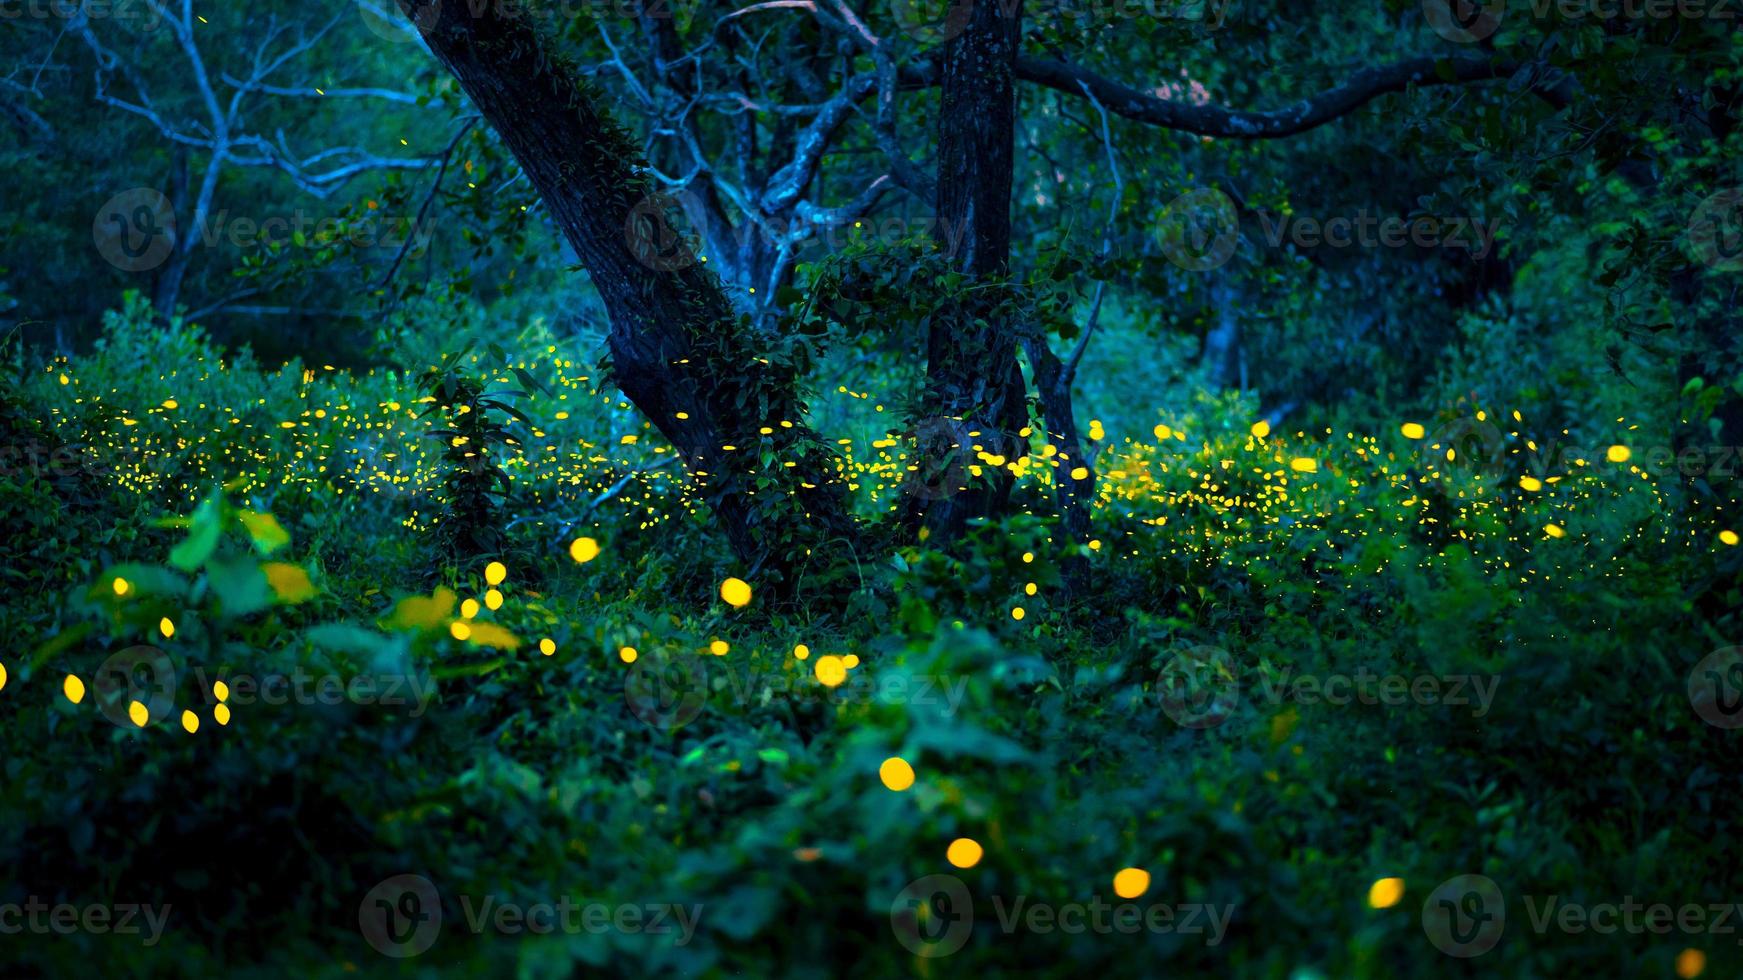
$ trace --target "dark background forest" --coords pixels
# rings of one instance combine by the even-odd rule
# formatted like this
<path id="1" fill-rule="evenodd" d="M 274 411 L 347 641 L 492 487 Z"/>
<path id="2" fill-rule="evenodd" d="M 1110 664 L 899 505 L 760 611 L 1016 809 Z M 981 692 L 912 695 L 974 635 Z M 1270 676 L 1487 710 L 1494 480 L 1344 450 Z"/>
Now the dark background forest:
<path id="1" fill-rule="evenodd" d="M 319 0 L 0 0 L 0 323 L 8 382 L 1 391 L 0 963 L 9 975 L 566 974 L 653 975 L 1229 974 L 1298 978 L 1460 974 L 1730 976 L 1742 969 L 1743 881 L 1730 843 L 1743 790 L 1743 634 L 1738 473 L 1743 470 L 1743 9 L 1722 0 L 1366 0 L 1306 7 L 1263 0 Z"/>

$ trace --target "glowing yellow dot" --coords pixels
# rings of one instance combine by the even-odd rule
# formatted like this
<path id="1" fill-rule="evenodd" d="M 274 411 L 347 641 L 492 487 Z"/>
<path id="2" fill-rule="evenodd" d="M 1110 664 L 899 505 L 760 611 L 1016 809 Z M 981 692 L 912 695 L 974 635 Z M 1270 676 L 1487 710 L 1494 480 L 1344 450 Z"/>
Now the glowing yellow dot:
<path id="1" fill-rule="evenodd" d="M 466 619 L 471 619 L 476 617 L 480 609 L 480 604 L 476 599 L 468 598 L 461 603 L 461 616 Z M 457 637 L 463 639 L 465 637 Z"/>
<path id="2" fill-rule="evenodd" d="M 0 690 L 3 690 L 7 681 L 8 674 L 3 664 L 0 664 Z"/>
<path id="3" fill-rule="evenodd" d="M 638 656 L 637 650 L 632 646 L 625 646 L 620 648 L 619 655 L 621 661 L 627 664 L 635 662 Z"/>
<path id="4" fill-rule="evenodd" d="M 1678 954 L 1675 963 L 1675 969 L 1678 977 L 1687 980 L 1700 976 L 1704 972 L 1706 965 L 1706 955 L 1702 950 L 1690 947 L 1685 949 Z"/>
<path id="5" fill-rule="evenodd" d="M 1072 469 L 1070 472 L 1071 479 L 1078 481 L 1086 480 L 1089 476 L 1089 470 L 1085 467 L 1080 466 Z"/>
<path id="6" fill-rule="evenodd" d="M 1541 490 L 1543 484 L 1539 479 L 1528 476 L 1522 476 L 1520 480 L 1520 485 L 1522 489 L 1531 492 L 1536 492 Z"/>
<path id="7" fill-rule="evenodd" d="M 167 617 L 162 617 L 158 626 L 159 630 L 162 636 L 166 638 L 173 637 L 175 630 L 175 626 L 172 620 Z"/>
<path id="8" fill-rule="evenodd" d="M 128 709 L 129 720 L 137 727 L 144 728 L 149 721 L 149 709 L 142 703 L 135 700 L 130 702 Z"/>
<path id="9" fill-rule="evenodd" d="M 220 704 L 214 707 L 214 718 L 220 726 L 227 726 L 231 718 L 231 711 L 227 705 Z"/>
<path id="10" fill-rule="evenodd" d="M 832 688 L 838 686 L 846 680 L 846 667 L 841 658 L 833 655 L 825 655 L 818 658 L 814 666 L 814 674 L 817 680 L 824 685 Z"/>
<path id="11" fill-rule="evenodd" d="M 842 657 L 843 666 L 849 669 L 857 668 L 860 664 L 860 658 L 855 654 L 847 654 Z"/>
<path id="12" fill-rule="evenodd" d="M 1271 428 L 1268 420 L 1261 420 L 1252 424 L 1250 431 L 1255 438 L 1264 438 L 1269 435 Z"/>
<path id="13" fill-rule="evenodd" d="M 1740 539 L 1738 533 L 1732 530 L 1726 529 L 1720 531 L 1718 537 L 1726 545 L 1734 546 L 1738 544 Z"/>
<path id="14" fill-rule="evenodd" d="M 1631 457 L 1631 451 L 1629 447 L 1620 444 L 1610 446 L 1607 451 L 1607 459 L 1613 463 L 1623 463 L 1628 461 Z"/>
<path id="15" fill-rule="evenodd" d="M 498 609 L 503 605 L 504 599 L 503 594 L 498 589 L 492 588 L 487 591 L 485 598 L 485 607 L 493 611 Z"/>
<path id="16" fill-rule="evenodd" d="M 978 842 L 969 838 L 957 838 L 948 845 L 946 857 L 950 864 L 958 868 L 965 869 L 971 868 L 978 864 L 983 855 L 983 848 Z"/>
<path id="17" fill-rule="evenodd" d="M 197 732 L 200 725 L 199 717 L 192 710 L 183 710 L 181 717 L 181 724 L 185 731 L 191 734 Z"/>
<path id="18" fill-rule="evenodd" d="M 793 651 L 795 658 L 802 661 L 807 659 L 810 655 L 810 650 L 806 644 L 801 643 L 796 645 Z"/>
<path id="19" fill-rule="evenodd" d="M 487 584 L 494 586 L 502 583 L 506 579 L 507 571 L 506 567 L 502 562 L 493 561 L 486 566 L 485 577 Z"/>
<path id="20" fill-rule="evenodd" d="M 118 577 L 113 580 L 112 586 L 114 593 L 118 596 L 122 596 L 126 595 L 130 588 L 130 584 L 124 578 Z"/>
<path id="21" fill-rule="evenodd" d="M 1551 523 L 1545 525 L 1544 530 L 1547 535 L 1553 538 L 1561 538 L 1565 536 L 1565 529 L 1555 524 Z"/>
<path id="22" fill-rule="evenodd" d="M 1392 907 L 1400 901 L 1405 891 L 1405 884 L 1403 878 L 1389 877 L 1379 879 L 1373 882 L 1368 893 L 1368 904 L 1375 909 L 1383 909 Z"/>
<path id="23" fill-rule="evenodd" d="M 464 622 L 456 621 L 450 624 L 449 631 L 452 637 L 457 640 L 464 641 L 469 639 L 471 635 L 471 629 L 469 625 Z"/>
<path id="24" fill-rule="evenodd" d="M 1013 619 L 1019 621 L 1023 619 L 1026 614 L 1024 608 L 1020 606 L 1016 606 L 1011 609 L 1010 614 Z"/>
<path id="25" fill-rule="evenodd" d="M 1022 555 L 1022 561 L 1025 563 L 1031 563 L 1034 561 L 1034 557 L 1033 553 L 1027 552 Z"/>
<path id="26" fill-rule="evenodd" d="M 892 791 L 901 792 L 910 788 L 915 780 L 914 770 L 907 761 L 899 757 L 890 757 L 880 765 L 879 776 L 884 785 Z"/>
<path id="27" fill-rule="evenodd" d="M 1408 422 L 1401 425 L 1400 429 L 1401 433 L 1405 438 L 1414 440 L 1422 439 L 1426 433 L 1424 427 L 1420 424 L 1412 422 Z"/>
<path id="28" fill-rule="evenodd" d="M 720 588 L 721 598 L 730 605 L 737 607 L 743 607 L 751 601 L 751 586 L 739 578 L 731 577 L 724 580 Z"/>
<path id="29" fill-rule="evenodd" d="M 590 537 L 580 537 L 571 543 L 569 551 L 572 558 L 575 562 L 584 564 L 594 559 L 600 552 L 600 547 L 596 540 Z"/>
<path id="30" fill-rule="evenodd" d="M 1117 872 L 1113 880 L 1114 891 L 1120 897 L 1126 899 L 1135 899 L 1146 893 L 1150 887 L 1151 877 L 1148 871 L 1140 868 L 1128 867 Z"/>
<path id="31" fill-rule="evenodd" d="M 1024 591 L 1026 595 L 1033 596 L 1037 593 L 1038 588 L 1036 583 L 1030 582 L 1025 584 Z"/>
<path id="32" fill-rule="evenodd" d="M 1316 472 L 1318 468 L 1318 464 L 1315 459 L 1303 457 L 1292 458 L 1290 464 L 1291 468 L 1298 472 Z"/>
<path id="33" fill-rule="evenodd" d="M 215 699 L 220 702 L 227 701 L 230 692 L 227 685 L 224 681 L 220 680 L 213 683 L 213 695 Z"/>
<path id="34" fill-rule="evenodd" d="M 73 704 L 79 704 L 84 698 L 86 691 L 83 681 L 75 675 L 67 674 L 63 682 L 63 692 L 66 698 Z"/>
<path id="35" fill-rule="evenodd" d="M 1170 428 L 1166 425 L 1159 424 L 1153 428 L 1153 435 L 1157 441 L 1161 441 L 1169 439 L 1172 434 Z"/>
<path id="36" fill-rule="evenodd" d="M 548 656 L 554 655 L 556 648 L 555 642 L 550 638 L 545 638 L 540 640 L 539 647 L 541 654 Z"/>
<path id="37" fill-rule="evenodd" d="M 725 641 L 716 639 L 711 642 L 709 648 L 711 653 L 716 656 L 725 656 L 730 650 L 729 644 Z"/>

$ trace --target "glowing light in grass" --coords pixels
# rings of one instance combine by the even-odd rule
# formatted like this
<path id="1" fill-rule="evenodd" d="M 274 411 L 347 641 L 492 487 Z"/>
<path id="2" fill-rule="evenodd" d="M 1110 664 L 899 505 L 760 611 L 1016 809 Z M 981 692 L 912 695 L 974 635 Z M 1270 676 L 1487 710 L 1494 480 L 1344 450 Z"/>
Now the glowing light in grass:
<path id="1" fill-rule="evenodd" d="M 1367 898 L 1368 904 L 1375 909 L 1389 908 L 1397 904 L 1403 897 L 1405 890 L 1404 879 L 1396 877 L 1389 877 L 1375 880 L 1370 887 Z"/>
<path id="2" fill-rule="evenodd" d="M 887 788 L 896 792 L 901 792 L 910 788 L 915 780 L 914 770 L 908 762 L 900 757 L 890 757 L 881 764 L 879 770 L 880 779 Z"/>
<path id="3" fill-rule="evenodd" d="M 833 655 L 824 655 L 817 660 L 814 666 L 814 675 L 819 682 L 830 688 L 838 686 L 845 681 L 847 668 L 840 657 Z"/>
<path id="4" fill-rule="evenodd" d="M 984 854 L 982 846 L 976 841 L 970 838 L 957 838 L 948 845 L 946 857 L 950 864 L 961 869 L 972 868 L 980 862 Z"/>
<path id="5" fill-rule="evenodd" d="M 1150 873 L 1142 868 L 1128 867 L 1117 872 L 1113 880 L 1114 891 L 1120 897 L 1126 899 L 1134 899 L 1142 896 L 1148 891 L 1151 881 Z"/>
<path id="6" fill-rule="evenodd" d="M 749 584 L 735 577 L 729 577 L 722 582 L 720 589 L 721 598 L 730 605 L 737 607 L 743 607 L 751 601 L 752 593 Z"/>

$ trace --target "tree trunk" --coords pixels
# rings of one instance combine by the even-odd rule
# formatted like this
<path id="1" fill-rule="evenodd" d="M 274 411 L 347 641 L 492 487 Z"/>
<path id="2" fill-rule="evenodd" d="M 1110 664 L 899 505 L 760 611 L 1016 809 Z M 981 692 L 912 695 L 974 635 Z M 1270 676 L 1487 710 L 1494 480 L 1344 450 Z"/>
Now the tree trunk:
<path id="1" fill-rule="evenodd" d="M 667 209 L 640 174 L 640 153 L 568 66 L 556 60 L 519 5 L 477 4 L 464 0 L 399 0 L 425 40 L 514 155 L 587 270 L 609 314 L 610 377 L 678 451 L 738 556 L 754 571 L 788 572 L 826 542 L 854 532 L 843 494 L 822 443 L 803 425 L 794 365 L 762 345 L 744 321 L 735 315 L 714 276 L 680 245 L 674 254 L 658 250 L 670 244 Z"/>
<path id="2" fill-rule="evenodd" d="M 940 457 L 956 456 L 965 467 L 943 466 L 947 472 L 978 464 L 983 477 L 962 481 L 968 487 L 911 499 L 912 514 L 944 542 L 957 536 L 968 519 L 1000 513 L 1009 500 L 1013 478 L 1006 468 L 1027 450 L 1016 433 L 1026 425 L 1025 388 L 1017 358 L 1014 334 L 996 311 L 999 288 L 971 293 L 974 298 L 939 312 L 929 328 L 927 387 L 921 402 L 927 417 L 919 450 L 924 468 L 936 471 Z M 963 33 L 947 43 L 942 62 L 937 204 L 940 245 L 955 243 L 954 265 L 976 280 L 998 281 L 1009 269 L 1015 114 L 1014 68 L 1021 17 L 1021 0 L 974 3 Z"/>

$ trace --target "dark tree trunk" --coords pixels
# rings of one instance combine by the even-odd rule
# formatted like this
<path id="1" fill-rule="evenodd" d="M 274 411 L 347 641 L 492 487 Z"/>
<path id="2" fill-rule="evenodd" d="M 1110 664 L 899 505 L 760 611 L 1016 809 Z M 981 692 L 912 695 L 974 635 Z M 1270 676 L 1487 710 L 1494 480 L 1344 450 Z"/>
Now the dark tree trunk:
<path id="1" fill-rule="evenodd" d="M 786 573 L 831 539 L 852 534 L 853 525 L 823 445 L 802 423 L 793 370 L 764 361 L 759 339 L 734 312 L 714 276 L 679 246 L 675 252 L 659 251 L 673 240 L 666 212 L 639 173 L 640 154 L 568 65 L 555 61 L 532 22 L 517 15 L 518 5 L 477 4 L 464 0 L 399 0 L 431 48 L 513 153 L 591 277 L 609 314 L 610 377 L 679 452 L 737 555 L 753 569 Z"/>
<path id="2" fill-rule="evenodd" d="M 954 263 L 973 279 L 998 280 L 1009 268 L 1015 113 L 1014 67 L 1021 19 L 1021 0 L 974 3 L 963 33 L 947 43 L 942 62 L 937 204 L 941 246 L 955 244 Z M 980 465 L 983 477 L 964 481 L 967 487 L 912 500 L 914 515 L 944 541 L 957 537 L 968 518 L 997 514 L 1008 502 L 1013 478 L 1005 467 L 979 459 L 976 447 L 1009 465 L 1026 450 L 1016 433 L 1026 425 L 1025 388 L 1017 359 L 1014 333 L 996 312 L 998 288 L 973 293 L 974 299 L 939 312 L 929 328 L 927 386 L 922 403 L 927 419 L 919 449 L 924 465 L 937 470 L 939 457 L 954 454 L 967 465 Z"/>
<path id="3" fill-rule="evenodd" d="M 190 249 L 185 241 L 178 239 L 170 252 L 167 264 L 158 273 L 153 286 L 152 303 L 159 314 L 167 319 L 175 313 L 175 308 L 190 259 Z M 189 155 L 186 147 L 178 145 L 175 150 L 171 167 L 168 198 L 171 214 L 178 221 L 185 221 L 188 225 L 182 233 L 186 236 L 197 236 L 201 230 L 192 226 L 195 215 L 189 196 Z"/>

